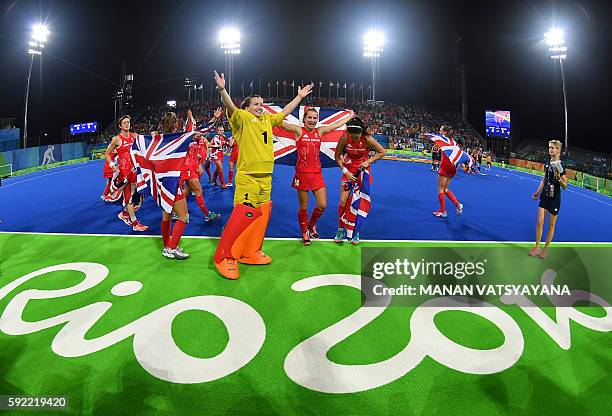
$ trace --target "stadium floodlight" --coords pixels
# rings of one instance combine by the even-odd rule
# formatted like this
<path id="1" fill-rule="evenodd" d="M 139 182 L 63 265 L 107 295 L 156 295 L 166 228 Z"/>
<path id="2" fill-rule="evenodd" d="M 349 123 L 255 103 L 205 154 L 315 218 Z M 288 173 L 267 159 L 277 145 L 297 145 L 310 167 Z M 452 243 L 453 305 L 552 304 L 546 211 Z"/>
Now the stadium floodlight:
<path id="1" fill-rule="evenodd" d="M 31 56 L 31 60 L 27 80 L 25 97 L 24 120 L 23 138 L 24 142 L 24 148 L 27 148 L 27 120 L 28 106 L 30 82 L 32 68 L 35 56 L 40 56 L 42 60 L 42 53 L 50 33 L 46 25 L 39 23 L 32 27 L 31 37 L 28 43 L 29 48 L 27 49 L 27 53 Z"/>
<path id="2" fill-rule="evenodd" d="M 376 83 L 379 71 L 379 59 L 383 51 L 383 47 L 385 42 L 385 36 L 382 32 L 376 31 L 368 31 L 363 37 L 363 56 L 370 59 L 372 72 L 372 100 L 376 101 Z"/>
<path id="3" fill-rule="evenodd" d="M 219 34 L 219 42 L 225 56 L 225 72 L 226 86 L 228 93 L 231 97 L 231 85 L 233 74 L 233 60 L 235 55 L 239 55 L 241 51 L 241 43 L 240 45 L 241 36 L 240 31 L 234 27 L 226 27 L 221 30 Z"/>
<path id="4" fill-rule="evenodd" d="M 568 127 L 567 104 L 567 99 L 565 82 L 564 67 L 563 63 L 567 56 L 567 47 L 565 42 L 565 38 L 563 30 L 558 28 L 553 28 L 544 34 L 545 42 L 549 45 L 550 58 L 554 61 L 558 61 L 560 65 L 562 84 L 564 104 L 565 138 L 565 153 L 568 153 Z"/>

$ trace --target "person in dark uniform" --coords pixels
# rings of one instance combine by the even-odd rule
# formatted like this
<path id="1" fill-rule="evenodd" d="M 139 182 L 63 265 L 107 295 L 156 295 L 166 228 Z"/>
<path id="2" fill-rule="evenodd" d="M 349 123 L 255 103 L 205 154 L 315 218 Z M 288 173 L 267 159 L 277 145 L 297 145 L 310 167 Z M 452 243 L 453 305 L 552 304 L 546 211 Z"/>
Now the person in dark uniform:
<path id="1" fill-rule="evenodd" d="M 440 147 L 436 144 L 435 143 L 431 150 L 432 158 L 432 169 L 431 167 L 432 172 L 434 172 L 438 171 L 440 165 L 441 159 L 441 151 Z"/>
<path id="2" fill-rule="evenodd" d="M 539 200 L 538 216 L 536 230 L 536 240 L 535 245 L 528 254 L 531 256 L 538 256 L 542 259 L 546 258 L 547 250 L 552 240 L 559 211 L 561 202 L 561 188 L 567 189 L 567 179 L 565 169 L 562 167 L 560 159 L 562 143 L 556 139 L 549 141 L 549 154 L 551 159 L 545 166 L 544 171 L 544 175 L 537 190 L 533 195 L 533 199 Z M 540 250 L 540 242 L 542 235 L 544 222 L 547 210 L 549 214 L 549 226 L 544 249 Z"/>

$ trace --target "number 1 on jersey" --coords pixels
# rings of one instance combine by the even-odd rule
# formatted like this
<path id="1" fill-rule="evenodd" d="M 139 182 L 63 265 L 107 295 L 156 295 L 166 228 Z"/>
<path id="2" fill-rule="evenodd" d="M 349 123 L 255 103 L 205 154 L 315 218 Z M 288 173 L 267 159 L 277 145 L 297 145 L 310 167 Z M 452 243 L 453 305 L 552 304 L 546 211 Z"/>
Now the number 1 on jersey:
<path id="1" fill-rule="evenodd" d="M 267 131 L 263 131 L 262 133 L 264 142 L 266 145 L 268 141 L 267 135 Z"/>

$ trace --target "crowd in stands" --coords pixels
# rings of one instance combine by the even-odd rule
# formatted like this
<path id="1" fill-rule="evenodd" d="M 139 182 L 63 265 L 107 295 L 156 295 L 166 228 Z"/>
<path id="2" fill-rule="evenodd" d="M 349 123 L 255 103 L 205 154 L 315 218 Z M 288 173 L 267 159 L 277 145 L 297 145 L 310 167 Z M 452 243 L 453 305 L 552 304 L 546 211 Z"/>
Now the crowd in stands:
<path id="1" fill-rule="evenodd" d="M 383 134 L 388 136 L 390 147 L 396 149 L 412 148 L 415 143 L 420 142 L 419 135 L 423 133 L 437 133 L 441 125 L 448 124 L 455 129 L 455 138 L 461 138 L 464 146 L 472 148 L 485 147 L 485 142 L 470 124 L 458 112 L 442 111 L 436 111 L 415 106 L 399 105 L 389 103 L 379 106 L 359 102 L 347 104 L 341 99 L 323 97 L 308 100 L 307 105 L 342 108 L 348 107 L 354 110 L 359 116 L 363 118 L 373 134 Z M 202 105 L 193 105 L 179 104 L 177 108 L 170 109 L 166 106 L 149 106 L 132 111 L 132 131 L 141 134 L 147 134 L 155 130 L 159 130 L 158 125 L 165 112 L 170 110 L 175 111 L 181 120 L 185 120 L 187 109 L 191 108 L 199 124 L 208 121 L 211 117 L 216 104 L 206 102 Z M 104 140 L 109 141 L 115 130 L 112 125 L 104 133 Z M 284 105 L 283 100 L 278 100 L 278 105 Z"/>

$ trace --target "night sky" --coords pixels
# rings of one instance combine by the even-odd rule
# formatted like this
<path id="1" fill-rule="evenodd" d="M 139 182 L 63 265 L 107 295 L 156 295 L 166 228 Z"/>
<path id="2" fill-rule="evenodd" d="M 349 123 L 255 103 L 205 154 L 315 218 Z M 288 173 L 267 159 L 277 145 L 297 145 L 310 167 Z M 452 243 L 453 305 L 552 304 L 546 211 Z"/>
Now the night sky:
<path id="1" fill-rule="evenodd" d="M 362 35 L 373 27 L 385 32 L 387 40 L 380 63 L 379 98 L 387 101 L 443 108 L 457 108 L 452 86 L 455 69 L 455 45 L 459 45 L 459 59 L 466 67 L 469 120 L 484 135 L 484 108 L 512 110 L 513 123 L 518 123 L 520 140 L 563 138 L 563 103 L 559 65 L 550 60 L 542 34 L 555 24 L 564 29 L 569 51 L 565 64 L 568 99 L 570 145 L 608 152 L 612 151 L 609 129 L 599 126 L 609 117 L 610 75 L 612 71 L 612 4 L 604 1 L 431 1 L 415 2 L 394 1 L 214 2 L 189 0 L 136 2 L 94 1 L 36 1 L 17 0 L 0 2 L 0 57 L 2 63 L 0 117 L 15 117 L 22 128 L 25 85 L 30 58 L 26 52 L 31 26 L 41 18 L 52 31 L 41 64 L 35 60 L 30 95 L 29 137 L 48 133 L 48 142 L 59 142 L 61 129 L 71 123 L 97 120 L 106 126 L 113 118 L 113 93 L 117 90 L 122 60 L 135 78 L 135 105 L 156 104 L 186 96 L 182 86 L 186 74 L 196 74 L 206 87 L 212 83 L 212 69 L 223 70 L 223 57 L 217 42 L 218 30 L 233 22 L 242 32 L 242 53 L 235 62 L 234 94 L 242 80 L 274 79 L 369 83 L 369 63 L 362 55 Z"/>

